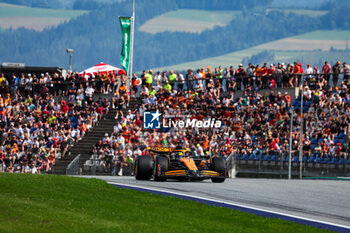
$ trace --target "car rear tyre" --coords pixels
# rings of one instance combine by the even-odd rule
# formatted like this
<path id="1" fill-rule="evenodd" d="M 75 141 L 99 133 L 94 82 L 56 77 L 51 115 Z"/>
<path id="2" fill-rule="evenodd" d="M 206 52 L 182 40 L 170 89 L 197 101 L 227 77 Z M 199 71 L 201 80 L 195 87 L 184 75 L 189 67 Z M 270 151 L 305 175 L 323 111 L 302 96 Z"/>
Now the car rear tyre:
<path id="1" fill-rule="evenodd" d="M 221 176 L 225 176 L 226 171 L 225 164 L 225 160 L 222 158 L 214 157 L 212 160 L 212 167 L 213 171 L 220 173 Z M 211 177 L 212 182 L 217 183 L 221 183 L 225 181 L 225 178 L 220 177 L 220 178 L 213 177 L 212 179 Z"/>
<path id="2" fill-rule="evenodd" d="M 168 171 L 169 162 L 168 158 L 161 156 L 157 156 L 155 161 L 153 170 L 154 174 L 154 180 L 157 181 L 165 181 L 166 179 L 166 178 L 158 176 L 160 175 L 158 174 Z"/>
<path id="3" fill-rule="evenodd" d="M 135 176 L 137 180 L 148 180 L 151 178 L 153 169 L 152 160 L 153 159 L 149 156 L 138 156 L 135 166 Z"/>

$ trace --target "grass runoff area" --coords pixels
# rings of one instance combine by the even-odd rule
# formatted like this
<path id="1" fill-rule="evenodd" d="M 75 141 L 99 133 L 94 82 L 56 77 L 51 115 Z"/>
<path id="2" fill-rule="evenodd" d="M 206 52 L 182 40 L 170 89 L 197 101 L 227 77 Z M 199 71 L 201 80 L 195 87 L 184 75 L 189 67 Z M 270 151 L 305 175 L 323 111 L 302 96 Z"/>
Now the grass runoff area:
<path id="1" fill-rule="evenodd" d="M 229 209 L 205 205 L 200 203 L 131 190 L 117 188 L 100 180 L 62 176 L 46 175 L 14 174 L 1 173 L 0 178 L 0 232 L 123 232 L 320 232 L 324 230 L 276 219 L 269 219 Z"/>

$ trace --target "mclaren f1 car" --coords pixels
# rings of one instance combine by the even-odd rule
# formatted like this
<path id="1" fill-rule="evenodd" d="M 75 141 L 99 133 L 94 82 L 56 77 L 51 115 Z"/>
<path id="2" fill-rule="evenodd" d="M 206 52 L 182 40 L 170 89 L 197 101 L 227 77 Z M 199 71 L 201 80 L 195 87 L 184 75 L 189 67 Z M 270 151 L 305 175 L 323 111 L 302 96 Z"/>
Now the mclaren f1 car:
<path id="1" fill-rule="evenodd" d="M 187 148 L 175 147 L 177 148 L 155 147 L 146 147 L 146 155 L 138 156 L 135 163 L 135 175 L 137 180 L 149 180 L 153 178 L 156 181 L 164 181 L 168 179 L 189 180 L 199 180 L 210 179 L 214 182 L 220 183 L 225 181 L 227 174 L 225 160 L 219 157 L 199 157 L 193 156 L 193 153 Z"/>

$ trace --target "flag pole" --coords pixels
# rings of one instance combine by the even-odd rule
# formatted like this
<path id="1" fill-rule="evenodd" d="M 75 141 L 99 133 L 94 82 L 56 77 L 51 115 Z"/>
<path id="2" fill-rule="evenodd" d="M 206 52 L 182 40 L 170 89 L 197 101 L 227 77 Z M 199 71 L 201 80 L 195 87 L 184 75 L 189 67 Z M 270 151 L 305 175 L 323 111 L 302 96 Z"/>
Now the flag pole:
<path id="1" fill-rule="evenodd" d="M 135 0 L 133 0 L 132 7 L 133 8 L 131 22 L 131 38 L 130 55 L 129 72 L 129 76 L 128 89 L 130 92 L 130 87 L 131 81 L 133 74 L 133 57 L 134 37 L 134 33 L 135 15 Z"/>

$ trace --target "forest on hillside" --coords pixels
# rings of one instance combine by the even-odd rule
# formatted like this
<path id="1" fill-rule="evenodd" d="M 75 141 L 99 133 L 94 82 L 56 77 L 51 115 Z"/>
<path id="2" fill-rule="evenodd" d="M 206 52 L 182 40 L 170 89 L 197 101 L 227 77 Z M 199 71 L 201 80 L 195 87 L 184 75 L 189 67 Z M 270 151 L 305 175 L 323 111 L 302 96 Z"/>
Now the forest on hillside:
<path id="1" fill-rule="evenodd" d="M 257 6 L 264 6 L 272 2 L 268 0 L 261 1 L 253 0 L 244 0 L 236 1 L 238 5 L 225 5 L 233 2 L 229 0 L 195 0 L 191 1 L 179 0 L 155 0 L 151 2 L 147 0 L 137 0 L 134 66 L 134 70 L 139 70 L 201 59 L 239 50 L 274 40 L 304 33 L 319 29 L 349 29 L 349 17 L 350 4 L 335 5 L 328 14 L 317 18 L 304 15 L 288 14 L 281 12 L 273 12 L 266 14 L 264 10 L 250 10 Z M 24 62 L 30 65 L 57 66 L 67 67 L 68 57 L 65 52 L 66 48 L 72 48 L 76 51 L 73 56 L 73 66 L 77 71 L 103 61 L 119 66 L 121 43 L 121 35 L 118 16 L 127 16 L 131 14 L 131 1 L 122 1 L 105 7 L 101 7 L 66 23 L 50 29 L 39 32 L 24 29 L 0 31 L 0 36 L 3 40 L 0 44 L 0 58 L 1 62 L 7 61 L 12 62 Z M 177 32 L 171 33 L 167 32 L 155 34 L 143 33 L 136 29 L 146 21 L 156 16 L 166 12 L 182 8 L 192 9 L 196 7 L 200 9 L 220 10 L 225 9 L 229 6 L 231 10 L 242 10 L 242 14 L 237 15 L 226 27 L 216 27 L 212 30 L 208 30 L 200 34 Z M 196 1 L 203 3 L 195 5 Z"/>
<path id="2" fill-rule="evenodd" d="M 116 3 L 121 6 L 125 5 L 128 1 L 131 2 L 131 0 L 0 0 L 1 2 L 32 7 L 47 8 L 52 8 L 88 10 L 93 10 L 98 8 L 105 7 L 110 4 Z M 234 0 L 236 1 L 228 0 L 172 0 L 172 2 L 181 8 L 186 9 L 204 9 L 227 10 L 235 10 L 242 9 L 242 7 L 270 5 L 274 0 Z M 137 5 L 140 0 L 136 0 Z"/>

